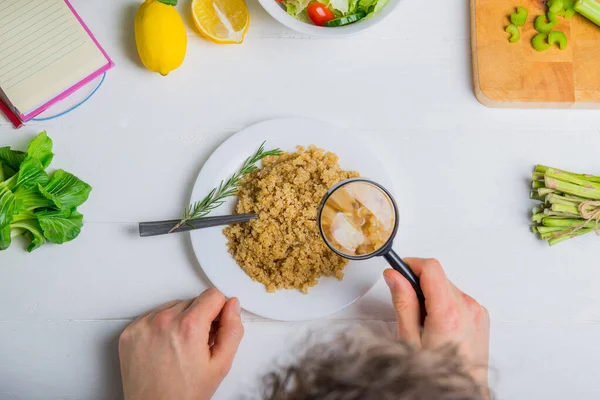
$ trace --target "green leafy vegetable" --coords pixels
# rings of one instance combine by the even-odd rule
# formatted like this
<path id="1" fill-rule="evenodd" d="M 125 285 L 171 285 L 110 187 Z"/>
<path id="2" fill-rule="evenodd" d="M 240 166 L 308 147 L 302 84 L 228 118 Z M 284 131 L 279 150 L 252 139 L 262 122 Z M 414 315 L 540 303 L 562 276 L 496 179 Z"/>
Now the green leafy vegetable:
<path id="1" fill-rule="evenodd" d="M 12 226 L 8 225 L 4 227 L 0 227 L 0 251 L 5 250 L 10 246 L 11 242 L 11 227 Z"/>
<path id="2" fill-rule="evenodd" d="M 350 5 L 349 0 L 329 0 L 329 8 L 333 10 L 337 10 L 338 11 L 343 15 L 347 14 L 349 11 Z"/>
<path id="3" fill-rule="evenodd" d="M 9 225 L 12 220 L 14 215 L 19 211 L 19 206 L 15 194 L 4 184 L 0 182 L 0 228 L 2 228 Z"/>
<path id="4" fill-rule="evenodd" d="M 44 197 L 53 202 L 58 209 L 69 209 L 77 207 L 84 203 L 87 199 L 92 188 L 86 183 L 82 181 L 75 176 L 62 170 L 57 170 L 50 181 L 44 186 L 38 185 L 38 189 Z"/>
<path id="5" fill-rule="evenodd" d="M 15 151 L 7 147 L 0 148 L 0 250 L 6 250 L 10 245 L 13 237 L 23 235 L 31 241 L 26 249 L 30 252 L 38 248 L 47 242 L 61 244 L 75 239 L 80 233 L 83 223 L 83 217 L 76 209 L 88 199 L 91 187 L 74 175 L 60 169 L 50 176 L 46 171 L 54 156 L 52 152 L 52 141 L 44 131 L 29 143 L 26 152 Z"/>
<path id="6" fill-rule="evenodd" d="M 73 210 L 41 211 L 35 214 L 43 232 L 43 236 L 49 241 L 53 243 L 60 244 L 75 239 L 79 234 L 83 225 L 83 216 L 74 209 Z"/>
<path id="7" fill-rule="evenodd" d="M 0 161 L 3 165 L 11 167 L 13 170 L 17 170 L 26 157 L 26 153 L 18 151 L 11 150 L 11 147 L 2 147 L 0 150 Z"/>
<path id="8" fill-rule="evenodd" d="M 54 206 L 53 202 L 42 195 L 37 185 L 33 185 L 31 186 L 22 186 L 16 189 L 14 193 L 21 203 L 22 209 L 30 211 L 39 208 L 48 208 Z"/>
<path id="9" fill-rule="evenodd" d="M 30 142 L 27 148 L 27 158 L 31 159 L 35 159 L 39 160 L 45 170 L 49 166 L 53 158 L 52 148 L 53 144 L 51 140 L 44 131 L 40 133 L 37 137 Z"/>
<path id="10" fill-rule="evenodd" d="M 286 10 L 290 15 L 298 19 L 302 20 L 306 22 L 311 22 L 309 21 L 306 9 L 311 0 L 288 0 L 284 2 Z"/>
<path id="11" fill-rule="evenodd" d="M 16 174 L 16 170 L 0 161 L 0 182 L 10 178 Z"/>
<path id="12" fill-rule="evenodd" d="M 22 186 L 28 186 L 40 184 L 45 184 L 48 182 L 49 178 L 40 160 L 33 158 L 28 157 L 21 165 L 18 175 L 14 175 L 17 177 L 16 181 L 15 188 Z M 9 186 L 13 187 L 10 183 Z"/>
<path id="13" fill-rule="evenodd" d="M 14 230 L 21 230 L 25 236 L 29 237 L 30 243 L 27 248 L 27 252 L 31 252 L 46 243 L 46 238 L 45 238 L 37 218 L 33 217 L 34 218 L 25 219 L 21 219 L 17 221 L 13 222 L 12 226 Z"/>

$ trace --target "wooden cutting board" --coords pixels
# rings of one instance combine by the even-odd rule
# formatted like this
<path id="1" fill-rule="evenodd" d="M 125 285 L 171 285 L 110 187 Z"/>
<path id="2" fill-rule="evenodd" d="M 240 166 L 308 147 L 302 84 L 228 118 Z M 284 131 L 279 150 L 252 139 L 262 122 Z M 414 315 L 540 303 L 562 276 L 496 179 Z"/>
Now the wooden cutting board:
<path id="1" fill-rule="evenodd" d="M 531 45 L 531 40 L 537 33 L 533 26 L 534 18 L 546 12 L 543 0 L 471 0 L 471 27 L 474 85 L 476 97 L 482 104 L 492 107 L 561 108 L 600 108 L 600 28 L 579 15 L 568 20 L 561 17 L 559 25 L 554 29 L 565 33 L 569 41 L 568 48 L 562 51 L 556 47 L 541 53 L 534 50 Z M 504 31 L 509 22 L 509 15 L 515 11 L 517 6 L 526 7 L 529 11 L 529 19 L 525 26 L 521 28 L 521 41 L 514 44 L 508 42 L 509 34 Z"/>

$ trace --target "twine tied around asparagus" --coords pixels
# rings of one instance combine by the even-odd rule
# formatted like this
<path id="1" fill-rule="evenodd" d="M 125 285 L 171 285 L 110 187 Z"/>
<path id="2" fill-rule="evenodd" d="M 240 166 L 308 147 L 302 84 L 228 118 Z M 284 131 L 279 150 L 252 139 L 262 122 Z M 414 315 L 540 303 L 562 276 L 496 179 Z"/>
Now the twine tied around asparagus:
<path id="1" fill-rule="evenodd" d="M 597 235 L 600 236 L 600 231 L 599 227 L 600 219 L 600 201 L 583 201 L 579 206 L 579 211 L 582 217 L 586 220 L 586 224 L 591 221 L 594 221 L 594 229 Z"/>
<path id="2" fill-rule="evenodd" d="M 570 230 L 567 235 L 571 235 L 587 227 L 590 222 L 594 221 L 594 230 L 597 235 L 600 236 L 600 201 L 591 201 L 585 201 L 578 205 L 578 209 L 580 214 L 586 221 Z M 563 235 L 559 233 L 551 236 L 558 237 Z"/>

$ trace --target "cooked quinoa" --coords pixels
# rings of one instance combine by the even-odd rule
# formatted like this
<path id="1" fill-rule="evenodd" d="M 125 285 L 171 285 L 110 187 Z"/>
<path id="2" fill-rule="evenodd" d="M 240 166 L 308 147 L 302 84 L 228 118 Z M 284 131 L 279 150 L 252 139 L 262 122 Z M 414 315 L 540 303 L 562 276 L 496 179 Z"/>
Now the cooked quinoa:
<path id="1" fill-rule="evenodd" d="M 264 284 L 269 293 L 281 289 L 297 289 L 307 294 L 309 287 L 315 286 L 321 276 L 334 276 L 341 280 L 347 261 L 333 253 L 326 245 L 320 235 L 316 221 L 318 205 L 329 188 L 343 180 L 360 176 L 357 172 L 341 170 L 337 155 L 312 146 L 307 149 L 299 146 L 295 153 L 284 153 L 277 157 L 268 157 L 263 160 L 263 168 L 245 178 L 238 194 L 239 201 L 236 209 L 236 213 L 256 213 L 260 218 L 243 224 L 229 226 L 223 231 L 228 239 L 229 251 L 244 271 L 254 280 Z"/>

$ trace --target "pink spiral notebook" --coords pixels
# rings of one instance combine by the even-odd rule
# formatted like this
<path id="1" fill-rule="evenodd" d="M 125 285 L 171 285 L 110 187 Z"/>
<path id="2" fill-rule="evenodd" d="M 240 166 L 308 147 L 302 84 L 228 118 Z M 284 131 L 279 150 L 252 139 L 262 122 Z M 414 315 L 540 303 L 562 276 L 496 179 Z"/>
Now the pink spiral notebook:
<path id="1" fill-rule="evenodd" d="M 112 61 L 72 6 L 67 0 L 0 0 L 0 100 L 7 106 L 0 109 L 13 114 L 12 118 L 7 115 L 13 123 L 15 115 L 22 123 L 30 120 L 54 104 L 62 100 L 114 66 Z"/>

